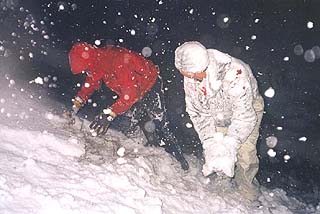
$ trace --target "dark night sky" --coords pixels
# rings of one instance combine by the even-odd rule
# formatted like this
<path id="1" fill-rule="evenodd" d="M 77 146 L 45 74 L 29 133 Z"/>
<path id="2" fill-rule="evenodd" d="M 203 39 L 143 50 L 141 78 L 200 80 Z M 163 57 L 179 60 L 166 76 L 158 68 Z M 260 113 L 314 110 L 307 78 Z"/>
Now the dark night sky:
<path id="1" fill-rule="evenodd" d="M 264 97 L 266 105 L 258 148 L 261 159 L 261 166 L 259 174 L 260 182 L 271 187 L 286 185 L 288 191 L 294 192 L 301 188 L 306 188 L 306 184 L 318 180 L 320 141 L 320 95 L 320 62 L 319 58 L 320 19 L 319 12 L 320 2 L 316 0 L 228 0 L 207 1 L 163 0 L 77 0 L 56 1 L 40 0 L 2 0 L 0 14 L 0 46 L 4 47 L 0 52 L 1 72 L 9 68 L 17 78 L 30 81 L 38 76 L 54 75 L 59 79 L 57 88 L 48 89 L 48 96 L 66 103 L 67 108 L 71 106 L 70 100 L 77 90 L 75 84 L 83 79 L 72 76 L 67 61 L 67 52 L 75 41 L 86 41 L 93 44 L 97 40 L 101 40 L 101 45 L 112 44 L 123 46 L 139 52 L 145 47 L 150 47 L 153 52 L 150 59 L 160 66 L 161 74 L 166 81 L 167 91 L 167 100 L 172 122 L 180 136 L 193 139 L 195 131 L 185 129 L 185 123 L 189 121 L 187 116 L 181 117 L 185 110 L 182 77 L 174 68 L 174 50 L 180 43 L 190 40 L 198 40 L 208 48 L 215 48 L 241 59 L 250 65 L 259 83 L 259 88 L 262 95 L 270 86 L 277 92 L 273 98 Z M 268 157 L 265 138 L 269 136 L 275 136 L 279 139 L 275 150 L 278 155 L 274 158 Z M 294 49 L 297 45 L 301 45 L 305 51 L 314 48 L 316 59 L 295 54 Z M 88 106 L 83 111 L 91 117 L 101 109 Z M 96 93 L 94 97 L 101 107 L 108 102 L 108 95 L 101 101 L 97 101 L 103 93 Z M 293 187 L 288 180 L 288 175 L 294 176 L 297 180 Z M 266 177 L 279 178 L 278 182 L 266 183 Z M 282 159 L 285 154 L 289 154 L 291 158 L 287 163 Z M 298 141 L 299 137 L 307 137 L 307 142 Z M 307 26 L 308 21 L 313 23 L 313 28 Z M 33 53 L 33 58 L 29 57 L 29 52 Z M 280 126 L 284 130 L 276 130 Z M 18 59 L 22 55 L 24 60 Z M 313 62 L 306 62 L 309 58 Z M 229 21 L 224 21 L 227 16 Z M 108 90 L 104 88 L 106 95 Z"/>

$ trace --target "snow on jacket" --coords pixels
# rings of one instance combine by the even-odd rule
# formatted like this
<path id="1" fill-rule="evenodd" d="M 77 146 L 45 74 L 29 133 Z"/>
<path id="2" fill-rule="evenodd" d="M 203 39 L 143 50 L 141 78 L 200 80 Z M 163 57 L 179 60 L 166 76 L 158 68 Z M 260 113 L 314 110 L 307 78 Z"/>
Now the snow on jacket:
<path id="1" fill-rule="evenodd" d="M 117 94 L 118 98 L 110 108 L 117 114 L 122 114 L 131 108 L 131 106 L 141 99 L 152 88 L 155 83 L 159 73 L 159 71 L 153 63 L 142 56 L 130 50 L 124 48 L 111 46 L 100 48 L 83 43 L 79 43 L 72 48 L 69 54 L 69 59 L 72 72 L 76 74 L 86 67 L 87 76 L 85 82 L 80 90 L 77 94 L 82 100 L 86 102 L 93 92 L 99 89 L 102 81 L 106 84 L 105 85 Z"/>
<path id="2" fill-rule="evenodd" d="M 256 79 L 255 79 L 249 66 L 242 61 L 214 49 L 208 49 L 209 59 L 209 65 L 206 71 L 207 76 L 202 82 L 189 78 L 184 77 L 184 84 L 186 105 L 186 109 L 192 121 L 200 139 L 203 143 L 214 138 L 214 134 L 217 132 L 216 127 L 228 127 L 228 131 L 226 136 L 236 139 L 239 143 L 243 143 L 252 132 L 257 120 L 257 118 L 253 104 L 254 100 L 259 96 Z"/>

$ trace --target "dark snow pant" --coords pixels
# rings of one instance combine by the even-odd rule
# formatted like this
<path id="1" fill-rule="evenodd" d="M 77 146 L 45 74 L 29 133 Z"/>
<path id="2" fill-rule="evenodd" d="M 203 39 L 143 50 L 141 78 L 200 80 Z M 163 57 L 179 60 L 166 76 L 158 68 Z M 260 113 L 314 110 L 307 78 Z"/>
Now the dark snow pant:
<path id="1" fill-rule="evenodd" d="M 153 88 L 146 94 L 144 98 L 134 105 L 130 110 L 127 115 L 131 117 L 130 129 L 134 130 L 136 126 L 140 127 L 147 139 L 147 145 L 162 146 L 166 151 L 172 155 L 180 162 L 181 166 L 184 170 L 188 170 L 189 166 L 183 155 L 182 150 L 179 144 L 177 139 L 169 126 L 169 122 L 166 108 L 164 98 L 164 91 L 162 79 L 158 78 L 158 79 Z"/>

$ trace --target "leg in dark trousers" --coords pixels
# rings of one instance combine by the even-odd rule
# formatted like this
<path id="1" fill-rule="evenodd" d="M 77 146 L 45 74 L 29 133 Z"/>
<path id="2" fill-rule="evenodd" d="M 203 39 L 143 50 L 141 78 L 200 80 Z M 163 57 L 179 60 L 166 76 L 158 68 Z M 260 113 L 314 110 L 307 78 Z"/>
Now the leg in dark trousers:
<path id="1" fill-rule="evenodd" d="M 167 117 L 167 111 L 164 100 L 164 93 L 162 79 L 158 78 L 157 82 L 148 94 L 139 102 L 133 107 L 133 112 L 135 112 L 133 116 L 138 123 L 137 123 L 145 135 L 148 141 L 147 145 L 151 145 L 160 146 L 164 148 L 166 152 L 170 153 L 172 155 L 180 162 L 181 166 L 184 170 L 188 170 L 189 166 L 183 155 L 182 150 L 179 144 L 177 139 L 172 131 L 170 127 L 170 123 Z"/>

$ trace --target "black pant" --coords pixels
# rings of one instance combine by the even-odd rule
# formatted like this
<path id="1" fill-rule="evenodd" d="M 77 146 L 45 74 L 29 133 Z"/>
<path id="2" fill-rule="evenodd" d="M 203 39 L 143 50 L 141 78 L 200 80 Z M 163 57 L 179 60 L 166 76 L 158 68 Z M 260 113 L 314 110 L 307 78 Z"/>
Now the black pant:
<path id="1" fill-rule="evenodd" d="M 127 130 L 129 132 L 134 130 L 138 125 L 148 140 L 147 144 L 150 145 L 160 146 L 164 148 L 166 152 L 167 152 L 174 156 L 180 163 L 182 168 L 186 170 L 190 167 L 189 166 L 183 155 L 182 151 L 177 139 L 174 134 L 170 127 L 170 123 L 168 119 L 166 106 L 165 104 L 163 83 L 161 78 L 159 78 L 151 90 L 145 95 L 143 99 L 136 103 L 124 116 L 130 119 L 130 124 Z"/>

